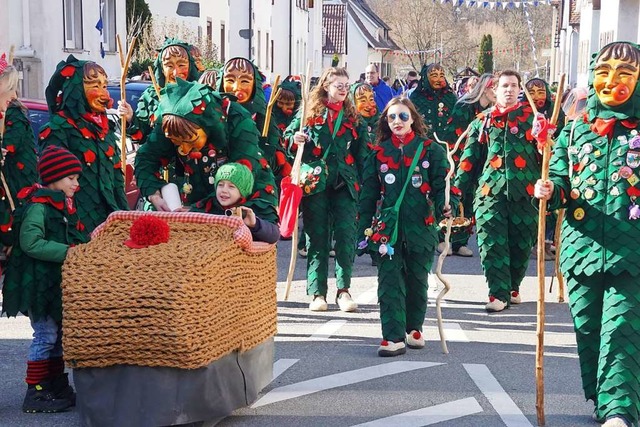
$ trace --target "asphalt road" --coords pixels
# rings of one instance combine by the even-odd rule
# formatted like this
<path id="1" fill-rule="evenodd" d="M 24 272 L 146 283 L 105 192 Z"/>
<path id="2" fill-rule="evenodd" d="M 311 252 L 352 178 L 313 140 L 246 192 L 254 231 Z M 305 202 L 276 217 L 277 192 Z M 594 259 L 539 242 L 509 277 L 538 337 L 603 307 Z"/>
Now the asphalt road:
<path id="1" fill-rule="evenodd" d="M 305 262 L 298 259 L 292 290 L 288 301 L 279 301 L 279 320 L 275 354 L 274 379 L 264 390 L 252 407 L 240 409 L 218 425 L 225 426 L 428 426 L 495 426 L 524 427 L 537 425 L 534 367 L 535 362 L 537 285 L 533 258 L 522 288 L 523 303 L 497 315 L 484 312 L 487 291 L 474 243 L 474 258 L 447 257 L 443 270 L 451 280 L 452 288 L 442 308 L 449 353 L 442 352 L 435 320 L 435 310 L 431 299 L 425 323 L 427 346 L 421 350 L 408 350 L 407 354 L 393 358 L 379 358 L 376 353 L 381 338 L 376 298 L 376 272 L 368 257 L 356 258 L 352 294 L 360 305 L 356 313 L 341 313 L 334 304 L 335 284 L 330 282 L 329 311 L 325 313 L 310 313 L 304 285 Z M 547 426 L 597 426 L 590 416 L 593 407 L 582 398 L 573 329 L 567 304 L 558 303 L 555 293 L 547 296 L 545 347 L 545 409 Z M 25 357 L 29 343 L 30 329 L 25 318 L 11 319 L 1 318 L 0 323 L 0 369 L 2 373 L 2 386 L 0 390 L 0 426 L 40 427 L 51 426 L 79 426 L 77 415 L 74 411 L 61 414 L 23 414 L 20 409 L 24 391 Z M 290 242 L 280 242 L 278 257 L 278 297 L 282 299 L 289 260 Z M 432 288 L 430 297 L 437 295 Z"/>

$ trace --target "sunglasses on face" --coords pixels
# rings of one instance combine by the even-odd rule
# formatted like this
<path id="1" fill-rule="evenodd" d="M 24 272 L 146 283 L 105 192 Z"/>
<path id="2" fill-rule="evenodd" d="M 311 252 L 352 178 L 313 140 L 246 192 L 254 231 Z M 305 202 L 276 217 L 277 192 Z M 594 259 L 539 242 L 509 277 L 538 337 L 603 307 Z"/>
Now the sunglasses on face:
<path id="1" fill-rule="evenodd" d="M 395 121 L 396 117 L 399 117 L 402 122 L 407 122 L 410 118 L 410 117 L 409 113 L 403 112 L 402 112 L 397 115 L 395 113 L 389 114 L 387 115 L 387 119 L 390 123 L 391 122 Z"/>
<path id="2" fill-rule="evenodd" d="M 348 91 L 350 88 L 350 84 L 334 84 L 333 87 L 340 91 Z"/>

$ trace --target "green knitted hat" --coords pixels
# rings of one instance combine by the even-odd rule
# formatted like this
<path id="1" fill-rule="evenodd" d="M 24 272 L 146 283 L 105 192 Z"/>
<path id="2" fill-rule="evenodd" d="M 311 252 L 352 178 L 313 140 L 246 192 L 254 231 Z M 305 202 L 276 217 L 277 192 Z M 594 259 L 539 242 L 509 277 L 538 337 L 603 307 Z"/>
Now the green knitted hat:
<path id="1" fill-rule="evenodd" d="M 223 180 L 229 181 L 235 185 L 243 198 L 247 198 L 252 193 L 254 182 L 254 178 L 248 167 L 238 163 L 228 163 L 221 166 L 218 170 L 215 176 L 215 186 L 217 187 L 218 183 Z"/>

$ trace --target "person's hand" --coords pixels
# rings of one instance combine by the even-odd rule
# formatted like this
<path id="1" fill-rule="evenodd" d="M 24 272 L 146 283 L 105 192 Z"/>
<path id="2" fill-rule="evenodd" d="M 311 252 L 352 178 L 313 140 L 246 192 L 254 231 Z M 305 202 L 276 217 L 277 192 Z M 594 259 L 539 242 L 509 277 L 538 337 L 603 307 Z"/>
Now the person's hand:
<path id="1" fill-rule="evenodd" d="M 149 202 L 151 202 L 158 212 L 171 212 L 166 202 L 162 197 L 159 190 L 153 194 L 149 196 L 148 197 Z"/>
<path id="2" fill-rule="evenodd" d="M 182 206 L 179 208 L 174 210 L 173 212 L 189 212 L 191 208 L 189 207 L 191 206 Z"/>
<path id="3" fill-rule="evenodd" d="M 534 197 L 548 201 L 551 197 L 554 189 L 554 185 L 552 181 L 539 179 L 536 183 L 534 189 Z"/>
<path id="4" fill-rule="evenodd" d="M 450 205 L 445 205 L 443 209 L 443 216 L 446 218 L 451 218 L 452 216 L 452 209 Z"/>
<path id="5" fill-rule="evenodd" d="M 244 206 L 240 206 L 242 207 L 239 207 L 241 211 L 244 223 L 250 228 L 252 228 L 256 226 L 256 221 L 257 223 L 256 217 L 254 211 L 250 208 Z"/>
<path id="6" fill-rule="evenodd" d="M 127 122 L 131 122 L 131 121 L 133 117 L 133 110 L 130 104 L 129 104 L 125 101 L 122 100 L 118 101 L 118 108 L 117 110 L 120 116 L 126 118 Z"/>
<path id="7" fill-rule="evenodd" d="M 303 132 L 296 132 L 293 137 L 294 141 L 298 146 L 303 145 L 307 142 L 309 138 L 307 134 Z"/>

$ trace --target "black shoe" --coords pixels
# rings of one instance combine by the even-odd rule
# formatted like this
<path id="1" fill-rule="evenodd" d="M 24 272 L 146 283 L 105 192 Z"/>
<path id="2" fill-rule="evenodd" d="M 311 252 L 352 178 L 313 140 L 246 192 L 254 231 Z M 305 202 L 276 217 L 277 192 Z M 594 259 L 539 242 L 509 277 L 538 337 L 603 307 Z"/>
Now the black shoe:
<path id="1" fill-rule="evenodd" d="M 68 377 L 68 373 L 64 373 L 54 378 L 51 381 L 51 385 L 52 391 L 56 398 L 69 400 L 71 402 L 71 406 L 76 406 L 76 394 L 73 389 L 69 382 Z"/>
<path id="2" fill-rule="evenodd" d="M 39 384 L 35 385 L 29 385 L 24 400 L 22 410 L 26 413 L 54 413 L 66 411 L 68 409 L 72 406 L 71 402 L 67 399 L 55 397 L 56 396 L 52 389 L 51 383 L 47 381 L 43 381 Z"/>

